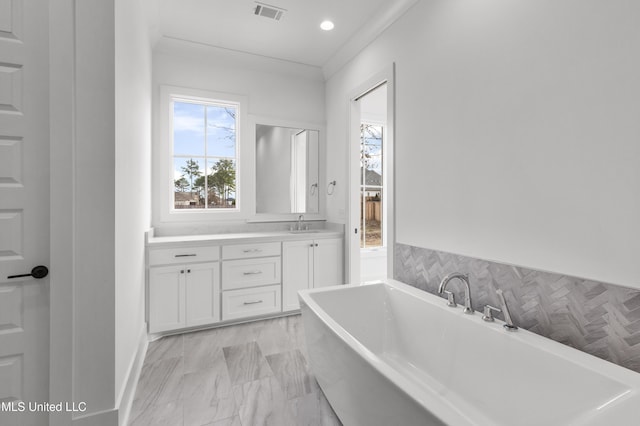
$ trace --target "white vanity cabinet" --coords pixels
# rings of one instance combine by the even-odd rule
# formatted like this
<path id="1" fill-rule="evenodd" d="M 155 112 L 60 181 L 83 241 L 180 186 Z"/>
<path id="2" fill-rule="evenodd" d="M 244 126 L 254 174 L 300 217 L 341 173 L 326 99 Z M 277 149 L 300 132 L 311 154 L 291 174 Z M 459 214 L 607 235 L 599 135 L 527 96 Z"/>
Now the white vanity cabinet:
<path id="1" fill-rule="evenodd" d="M 295 234 L 285 231 L 245 234 L 227 234 L 177 237 L 155 237 L 151 234 L 147 236 L 147 316 L 149 333 L 164 333 L 183 329 L 230 323 L 249 319 L 276 315 L 299 309 L 297 290 L 343 283 L 343 239 L 340 232 L 327 231 L 315 233 L 310 240 L 310 234 Z"/>
<path id="2" fill-rule="evenodd" d="M 220 282 L 219 247 L 196 247 L 149 250 L 148 314 L 149 328 L 149 333 L 155 333 L 215 323 L 220 321 Z"/>
<path id="3" fill-rule="evenodd" d="M 291 241 L 283 242 L 283 311 L 295 310 L 300 308 L 297 293 L 299 290 L 313 288 L 314 240 L 304 240 L 302 241 Z"/>
<path id="4" fill-rule="evenodd" d="M 298 290 L 343 284 L 344 250 L 342 238 L 321 239 L 283 242 L 283 311 L 295 310 L 300 308 L 297 294 Z"/>
<path id="5" fill-rule="evenodd" d="M 224 245 L 222 251 L 222 320 L 226 321 L 281 312 L 281 242 L 274 242 L 231 245 Z"/>

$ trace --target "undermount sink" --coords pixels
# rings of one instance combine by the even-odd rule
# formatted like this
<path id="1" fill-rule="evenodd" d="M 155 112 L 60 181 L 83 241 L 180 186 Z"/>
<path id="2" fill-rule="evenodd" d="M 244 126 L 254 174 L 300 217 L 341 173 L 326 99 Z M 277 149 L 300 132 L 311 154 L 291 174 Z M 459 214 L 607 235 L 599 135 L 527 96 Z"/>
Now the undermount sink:
<path id="1" fill-rule="evenodd" d="M 296 234 L 301 234 L 314 233 L 318 233 L 322 231 L 320 230 L 291 230 L 293 231 L 289 231 L 289 233 Z"/>

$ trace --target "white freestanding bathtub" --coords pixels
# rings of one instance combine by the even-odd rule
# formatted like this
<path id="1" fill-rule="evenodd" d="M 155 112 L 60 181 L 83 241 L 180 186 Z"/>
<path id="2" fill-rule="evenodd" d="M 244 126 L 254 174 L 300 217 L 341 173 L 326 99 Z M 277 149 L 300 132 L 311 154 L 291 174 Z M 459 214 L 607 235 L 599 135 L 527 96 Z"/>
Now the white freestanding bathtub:
<path id="1" fill-rule="evenodd" d="M 311 367 L 322 389 L 338 416 L 345 425 L 474 425 L 491 426 L 640 425 L 640 374 L 527 331 L 507 332 L 501 321 L 483 322 L 478 311 L 473 315 L 463 314 L 462 308 L 448 308 L 445 300 L 396 281 L 389 280 L 384 283 L 340 286 L 301 291 L 299 295 Z"/>

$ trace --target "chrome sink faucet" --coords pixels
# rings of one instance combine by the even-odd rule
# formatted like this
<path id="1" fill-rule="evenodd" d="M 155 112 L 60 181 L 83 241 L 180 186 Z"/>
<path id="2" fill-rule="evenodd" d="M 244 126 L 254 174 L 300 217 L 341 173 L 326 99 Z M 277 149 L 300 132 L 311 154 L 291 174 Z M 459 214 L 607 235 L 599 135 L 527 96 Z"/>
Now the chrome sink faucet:
<path id="1" fill-rule="evenodd" d="M 467 314 L 473 314 L 474 312 L 471 306 L 471 301 L 469 281 L 468 274 L 463 274 L 458 272 L 454 272 L 449 274 L 443 278 L 439 286 L 438 293 L 441 294 L 445 291 L 447 285 L 452 279 L 457 278 L 465 284 L 465 307 L 463 312 Z M 449 296 L 448 306 L 455 306 L 451 292 L 446 292 Z"/>

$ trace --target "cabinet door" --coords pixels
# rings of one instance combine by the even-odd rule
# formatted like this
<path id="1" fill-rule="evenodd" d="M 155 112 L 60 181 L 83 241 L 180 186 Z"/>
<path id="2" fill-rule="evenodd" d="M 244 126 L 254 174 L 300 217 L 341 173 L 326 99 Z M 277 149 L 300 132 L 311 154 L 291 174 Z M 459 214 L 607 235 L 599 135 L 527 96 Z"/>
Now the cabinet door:
<path id="1" fill-rule="evenodd" d="M 301 289 L 311 288 L 313 280 L 313 248 L 314 242 L 310 240 L 301 241 L 283 242 L 283 272 L 282 280 L 283 288 L 283 311 L 295 310 L 300 308 L 297 293 Z"/>
<path id="2" fill-rule="evenodd" d="M 177 266 L 155 267 L 150 268 L 149 277 L 149 330 L 151 333 L 177 329 L 185 326 L 185 283 L 186 272 L 184 266 L 178 265 Z"/>
<path id="3" fill-rule="evenodd" d="M 186 326 L 194 326 L 214 323 L 220 321 L 220 304 L 219 265 L 216 261 L 215 263 L 194 264 L 185 266 L 186 272 Z"/>
<path id="4" fill-rule="evenodd" d="M 343 239 L 323 239 L 315 241 L 314 253 L 313 284 L 314 288 L 343 284 L 343 272 L 344 256 Z"/>

